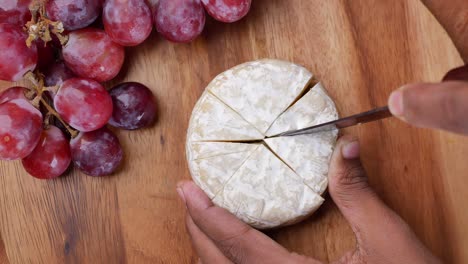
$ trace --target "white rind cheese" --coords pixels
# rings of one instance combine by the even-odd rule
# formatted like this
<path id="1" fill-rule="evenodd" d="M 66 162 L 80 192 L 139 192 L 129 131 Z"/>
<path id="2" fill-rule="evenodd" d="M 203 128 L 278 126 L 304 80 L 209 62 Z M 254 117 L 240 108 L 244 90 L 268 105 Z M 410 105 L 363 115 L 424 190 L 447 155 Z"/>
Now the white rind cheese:
<path id="1" fill-rule="evenodd" d="M 314 134 L 296 136 L 292 137 L 282 137 L 265 139 L 265 141 L 270 148 L 302 178 L 309 187 L 319 194 L 323 194 L 327 187 L 328 183 L 328 167 L 337 137 L 337 131 L 331 131 L 327 132 L 322 132 Z"/>
<path id="2" fill-rule="evenodd" d="M 200 159 L 194 159 L 190 161 L 190 170 L 195 183 L 212 199 L 223 187 L 227 182 L 240 168 L 250 156 L 258 147 L 258 145 L 251 144 L 241 144 L 243 145 L 247 145 L 248 150 L 243 152 L 230 153 L 222 155 L 213 156 Z M 223 144 L 234 144 L 239 145 L 236 143 L 220 143 Z"/>
<path id="3" fill-rule="evenodd" d="M 325 91 L 321 83 L 318 83 L 290 108 L 278 117 L 266 133 L 267 136 L 273 136 L 288 131 L 296 130 L 324 123 L 338 119 L 338 114 L 334 103 Z"/>
<path id="4" fill-rule="evenodd" d="M 237 153 L 242 152 L 248 152 L 252 150 L 252 144 L 231 143 L 221 142 L 191 142 L 189 147 L 187 148 L 189 160 L 194 160 L 210 158 L 211 157 Z"/>
<path id="5" fill-rule="evenodd" d="M 315 211 L 324 201 L 320 195 L 325 191 L 328 183 L 327 176 L 330 158 L 336 142 L 337 132 L 333 131 L 304 136 L 268 138 L 264 135 L 274 135 L 332 120 L 338 117 L 334 103 L 328 96 L 320 83 L 309 90 L 312 81 L 312 74 L 302 67 L 288 62 L 273 60 L 261 60 L 240 65 L 219 75 L 210 83 L 193 110 L 187 136 L 186 151 L 190 172 L 195 183 L 218 205 L 225 208 L 242 220 L 256 228 L 264 229 L 293 224 L 303 219 Z"/>
<path id="6" fill-rule="evenodd" d="M 223 188 L 221 192 L 213 199 L 214 203 L 227 209 L 248 224 L 254 225 L 258 228 L 271 228 L 301 219 L 316 210 L 323 202 L 323 198 L 310 189 L 292 170 L 263 145 L 260 145 L 257 149 L 250 157 L 232 177 Z"/>
<path id="7" fill-rule="evenodd" d="M 262 139 L 265 136 L 244 120 L 244 119 L 214 96 L 206 92 L 195 106 L 189 128 L 189 141 L 231 141 L 254 140 Z"/>
<path id="8" fill-rule="evenodd" d="M 308 85 L 312 79 L 312 74 L 304 68 L 295 64 L 290 63 L 277 60 L 260 60 L 239 65 L 217 76 L 206 89 L 232 108 L 251 124 L 257 128 L 260 132 L 265 133 L 273 122 L 302 92 Z"/>

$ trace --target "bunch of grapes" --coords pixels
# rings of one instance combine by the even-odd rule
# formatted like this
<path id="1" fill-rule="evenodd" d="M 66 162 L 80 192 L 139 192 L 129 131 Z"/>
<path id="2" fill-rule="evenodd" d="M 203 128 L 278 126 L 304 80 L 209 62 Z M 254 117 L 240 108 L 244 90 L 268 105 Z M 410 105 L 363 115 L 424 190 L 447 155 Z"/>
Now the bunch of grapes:
<path id="1" fill-rule="evenodd" d="M 119 166 L 123 158 L 123 150 L 117 137 L 109 127 L 132 130 L 150 126 L 155 122 L 157 114 L 156 102 L 150 90 L 142 84 L 133 82 L 119 84 L 108 91 L 101 84 L 112 79 L 121 71 L 125 55 L 124 46 L 137 46 L 148 38 L 154 26 L 163 37 L 174 42 L 190 42 L 200 35 L 205 25 L 205 12 L 221 22 L 235 22 L 244 17 L 250 9 L 251 0 L 41 0 L 1 0 L 0 5 L 0 80 L 15 82 L 25 80 L 31 83 L 26 87 L 13 86 L 0 93 L 0 160 L 21 160 L 26 171 L 36 178 L 51 179 L 63 175 L 72 164 L 86 174 L 92 176 L 102 176 L 112 174 Z"/>

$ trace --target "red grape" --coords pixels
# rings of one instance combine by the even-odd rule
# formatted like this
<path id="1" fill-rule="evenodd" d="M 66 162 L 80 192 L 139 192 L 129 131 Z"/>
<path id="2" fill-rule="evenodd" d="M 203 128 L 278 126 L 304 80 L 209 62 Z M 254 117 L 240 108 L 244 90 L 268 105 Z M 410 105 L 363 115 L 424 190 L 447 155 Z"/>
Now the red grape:
<path id="1" fill-rule="evenodd" d="M 70 147 L 67 139 L 64 135 L 61 130 L 54 126 L 50 126 L 48 129 L 43 131 L 38 144 L 31 154 L 22 160 L 23 166 L 28 173 L 33 176 L 40 179 L 52 179 L 61 176 L 68 168 L 71 162 L 71 158 Z"/>
<path id="2" fill-rule="evenodd" d="M 230 23 L 235 22 L 241 19 L 248 14 L 250 9 L 252 0 L 201 0 L 207 11 L 212 17 L 219 21 L 224 22 Z"/>
<path id="3" fill-rule="evenodd" d="M 24 26 L 31 18 L 31 13 L 29 9 L 29 5 L 31 2 L 31 0 L 2 0 L 0 3 L 0 23 L 4 23 L 13 24 L 20 26 Z"/>
<path id="4" fill-rule="evenodd" d="M 151 125 L 156 120 L 156 104 L 152 92 L 145 86 L 139 83 L 132 82 L 128 83 L 123 83 L 113 88 L 110 92 L 113 102 L 114 109 L 113 114 L 109 122 L 109 124 L 115 127 L 131 130 L 140 128 Z"/>
<path id="5" fill-rule="evenodd" d="M 167 39 L 174 42 L 190 42 L 200 35 L 203 30 L 205 23 L 205 12 L 200 0 L 160 0 L 155 13 L 155 24 L 158 32 Z"/>
<path id="6" fill-rule="evenodd" d="M 64 81 L 69 79 L 75 77 L 75 76 L 71 70 L 67 67 L 63 61 L 58 61 L 53 64 L 44 74 L 45 74 L 45 85 L 51 87 L 49 86 L 61 85 Z"/>
<path id="7" fill-rule="evenodd" d="M 111 174 L 118 168 L 123 158 L 123 151 L 117 137 L 108 129 L 105 127 L 99 130 L 85 133 L 81 132 L 76 138 L 72 139 L 70 145 L 71 147 L 72 159 L 76 167 L 77 167 L 86 174 L 92 176 L 103 176 Z"/>
<path id="8" fill-rule="evenodd" d="M 62 22 L 65 29 L 70 31 L 84 28 L 88 26 L 94 22 L 98 17 L 100 13 L 102 5 L 102 1 L 96 0 L 48 0 L 46 4 L 46 9 L 48 17 L 52 20 Z"/>
<path id="9" fill-rule="evenodd" d="M 2 104 L 5 102 L 10 101 L 16 99 L 22 99 L 27 100 L 27 99 L 24 94 L 27 89 L 23 87 L 11 87 L 1 93 L 0 94 L 0 104 Z"/>
<path id="10" fill-rule="evenodd" d="M 54 104 L 57 111 L 66 122 L 79 131 L 87 132 L 96 130 L 104 126 L 109 120 L 112 114 L 113 107 L 111 97 L 101 84 L 93 80 L 89 79 L 72 78 L 67 80 L 63 83 L 54 99 Z"/>
<path id="11" fill-rule="evenodd" d="M 19 81 L 26 72 L 34 70 L 36 66 L 38 58 L 37 46 L 33 43 L 30 49 L 26 44 L 27 34 L 19 26 L 10 24 L 0 24 L 0 79 L 8 81 Z"/>
<path id="12" fill-rule="evenodd" d="M 152 16 L 151 11 L 145 1 L 139 0 L 129 0 L 125 1 L 117 0 L 108 0 L 104 3 L 103 20 L 105 30 L 114 42 L 124 46 L 135 46 L 142 43 L 150 34 L 152 30 Z"/>
<path id="13" fill-rule="evenodd" d="M 0 105 L 0 160 L 12 160 L 24 158 L 30 154 L 36 146 L 40 138 L 42 127 L 42 114 L 26 100 L 22 99 L 14 99 Z"/>
<path id="14" fill-rule="evenodd" d="M 107 34 L 102 30 L 89 28 L 70 33 L 68 42 L 63 48 L 63 57 L 66 64 L 74 73 L 81 77 L 94 79 L 97 81 L 102 82 L 110 80 L 118 74 L 124 62 L 124 51 L 123 47 L 113 42 Z"/>

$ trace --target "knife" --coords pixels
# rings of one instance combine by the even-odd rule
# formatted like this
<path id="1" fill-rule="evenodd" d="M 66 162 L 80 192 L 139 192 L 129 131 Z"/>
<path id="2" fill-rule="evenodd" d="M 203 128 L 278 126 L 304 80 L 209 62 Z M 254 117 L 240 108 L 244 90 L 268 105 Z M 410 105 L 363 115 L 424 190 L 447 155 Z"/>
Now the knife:
<path id="1" fill-rule="evenodd" d="M 340 129 L 370 122 L 376 121 L 387 118 L 392 116 L 389 110 L 388 106 L 378 108 L 365 112 L 333 121 L 297 130 L 288 131 L 271 137 L 293 136 L 309 134 L 337 129 Z"/>

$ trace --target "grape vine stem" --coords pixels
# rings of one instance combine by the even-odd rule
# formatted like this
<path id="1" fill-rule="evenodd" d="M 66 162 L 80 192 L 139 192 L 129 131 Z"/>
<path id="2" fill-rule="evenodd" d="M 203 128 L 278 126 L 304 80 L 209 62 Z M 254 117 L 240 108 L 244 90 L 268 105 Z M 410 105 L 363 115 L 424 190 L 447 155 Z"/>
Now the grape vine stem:
<path id="1" fill-rule="evenodd" d="M 31 104 L 38 108 L 39 108 L 40 102 L 47 110 L 47 114 L 48 116 L 52 115 L 53 116 L 62 123 L 70 134 L 73 139 L 78 135 L 78 132 L 72 128 L 63 120 L 59 114 L 43 97 L 44 91 L 51 91 L 55 93 L 57 92 L 58 88 L 57 86 L 49 87 L 44 87 L 44 80 L 43 76 L 39 73 L 36 75 L 32 72 L 28 72 L 24 77 L 31 82 L 35 90 L 36 96 L 31 100 Z M 37 75 L 39 75 L 39 81 Z"/>
<path id="2" fill-rule="evenodd" d="M 70 134 L 72 138 L 75 138 L 78 134 L 78 132 L 71 128 L 51 106 L 41 97 L 40 100 L 43 105 L 47 108 L 48 113 L 49 113 L 54 116 L 63 124 Z"/>
<path id="3" fill-rule="evenodd" d="M 63 35 L 64 30 L 63 23 L 59 21 L 53 21 L 47 18 L 45 7 L 46 0 L 34 0 L 31 4 L 29 8 L 32 15 L 32 19 L 25 25 L 25 29 L 28 33 L 28 38 L 26 43 L 29 48 L 35 40 L 40 39 L 44 42 L 44 46 L 48 42 L 52 41 L 51 33 L 57 37 L 62 45 L 65 45 L 68 41 L 68 36 Z"/>

